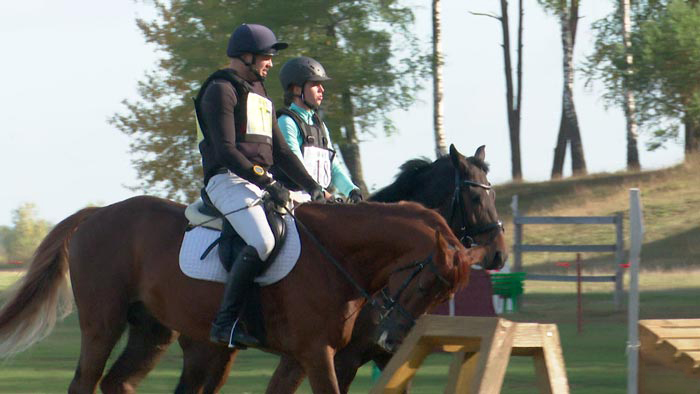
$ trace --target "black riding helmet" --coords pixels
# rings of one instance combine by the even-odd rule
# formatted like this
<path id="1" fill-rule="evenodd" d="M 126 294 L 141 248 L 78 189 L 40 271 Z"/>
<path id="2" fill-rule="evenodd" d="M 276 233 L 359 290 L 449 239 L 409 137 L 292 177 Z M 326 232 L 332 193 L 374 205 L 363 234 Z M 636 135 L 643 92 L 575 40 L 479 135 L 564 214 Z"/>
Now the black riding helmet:
<path id="1" fill-rule="evenodd" d="M 282 67 L 280 74 L 280 81 L 285 93 L 285 104 L 289 106 L 294 96 L 300 97 L 305 104 L 310 108 L 315 110 L 319 108 L 315 105 L 306 101 L 303 90 L 306 82 L 311 81 L 326 81 L 331 79 L 327 75 L 325 70 L 321 63 L 309 57 L 302 56 L 288 60 Z M 288 89 L 290 85 L 295 85 L 301 87 L 302 91 L 301 95 L 295 95 Z"/>
<path id="2" fill-rule="evenodd" d="M 318 61 L 309 57 L 302 56 L 288 60 L 282 67 L 280 71 L 280 79 L 284 92 L 288 89 L 289 85 L 293 84 L 303 88 L 305 83 L 308 81 L 326 81 L 332 79 L 328 77 L 324 68 Z"/>
<path id="3" fill-rule="evenodd" d="M 273 32 L 265 26 L 257 24 L 241 24 L 231 35 L 228 43 L 227 54 L 230 58 L 238 57 L 244 53 L 248 53 L 264 55 L 276 55 L 278 50 L 284 49 L 288 47 L 287 43 L 277 41 Z"/>
<path id="4" fill-rule="evenodd" d="M 231 58 L 239 58 L 256 77 L 260 81 L 264 81 L 265 78 L 252 66 L 256 63 L 256 56 L 261 55 L 266 55 L 273 56 L 277 54 L 277 51 L 287 48 L 289 44 L 282 42 L 278 42 L 273 32 L 268 28 L 262 25 L 254 24 L 243 24 L 235 29 L 229 40 L 227 50 L 227 55 Z M 242 55 L 246 53 L 251 53 L 253 57 L 251 62 L 244 61 Z"/>

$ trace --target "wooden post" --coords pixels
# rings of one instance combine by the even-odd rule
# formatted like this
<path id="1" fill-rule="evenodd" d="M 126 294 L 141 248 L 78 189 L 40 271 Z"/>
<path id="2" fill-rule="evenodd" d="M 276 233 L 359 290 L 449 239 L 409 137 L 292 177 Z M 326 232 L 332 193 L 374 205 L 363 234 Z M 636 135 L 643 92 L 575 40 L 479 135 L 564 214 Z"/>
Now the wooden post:
<path id="1" fill-rule="evenodd" d="M 583 313 L 582 308 L 582 275 L 581 258 L 581 254 L 577 252 L 576 258 L 577 280 L 577 333 L 580 334 L 582 333 L 582 317 Z"/>
<path id="2" fill-rule="evenodd" d="M 522 240 L 522 224 L 519 223 L 518 195 L 513 195 L 512 200 L 511 206 L 513 218 L 514 238 L 513 250 L 514 258 L 513 272 L 522 272 L 522 254 L 521 250 Z"/>
<path id="3" fill-rule="evenodd" d="M 622 212 L 618 212 L 615 216 L 616 235 L 615 256 L 616 265 L 615 276 L 615 290 L 613 296 L 615 305 L 618 310 L 622 309 L 623 304 L 624 284 L 623 285 L 624 272 L 621 264 L 625 263 L 624 256 L 624 239 L 623 216 Z"/>
<path id="4" fill-rule="evenodd" d="M 643 239 L 643 223 L 640 198 L 639 189 L 630 189 L 630 265 L 629 270 L 630 276 L 628 310 L 628 341 L 627 345 L 628 365 L 628 381 L 627 379 L 628 394 L 638 394 L 638 368 L 639 346 L 640 346 L 638 325 L 639 313 L 639 296 L 638 279 L 640 260 L 641 247 Z"/>

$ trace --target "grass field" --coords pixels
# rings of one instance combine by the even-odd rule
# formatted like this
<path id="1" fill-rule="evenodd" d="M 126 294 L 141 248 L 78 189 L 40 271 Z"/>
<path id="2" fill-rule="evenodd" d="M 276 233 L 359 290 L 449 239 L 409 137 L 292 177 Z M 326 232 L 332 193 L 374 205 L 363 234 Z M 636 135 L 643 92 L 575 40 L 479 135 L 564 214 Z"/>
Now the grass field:
<path id="1" fill-rule="evenodd" d="M 499 210 L 508 231 L 510 220 L 508 205 L 513 194 L 519 194 L 521 210 L 530 215 L 607 215 L 620 211 L 628 214 L 628 187 L 639 187 L 642 191 L 646 237 L 642 253 L 641 294 L 641 318 L 700 318 L 700 177 L 697 163 L 659 171 L 633 174 L 606 174 L 572 180 L 532 184 L 503 185 L 497 188 Z M 503 316 L 512 320 L 558 324 L 571 391 L 577 394 L 620 394 L 626 392 L 626 310 L 616 310 L 612 302 L 612 284 L 584 283 L 584 329 L 582 335 L 576 332 L 576 296 L 574 283 L 528 282 L 522 310 Z M 24 353 L 0 364 L 0 393 L 64 393 L 73 375 L 79 351 L 79 332 L 75 313 L 58 325 L 50 336 Z M 240 353 L 223 393 L 262 393 L 276 363 L 277 357 L 254 350 L 248 350 Z M 525 231 L 525 242 L 552 243 L 612 243 L 614 235 L 609 228 L 572 227 L 565 229 L 536 226 Z M 181 352 L 174 344 L 154 371 L 145 380 L 138 391 L 145 393 L 168 393 L 175 387 L 181 366 Z M 448 354 L 435 354 L 430 356 L 414 380 L 413 393 L 442 393 L 450 359 Z M 503 393 L 526 394 L 535 392 L 534 368 L 529 358 L 513 358 L 509 364 Z M 572 261 L 574 256 L 549 254 L 526 255 L 523 263 L 528 272 L 551 272 L 563 269 L 551 263 L 557 261 Z M 583 255 L 586 272 L 612 272 L 612 255 Z M 370 367 L 364 366 L 351 388 L 351 393 L 366 393 L 371 386 Z M 17 279 L 18 273 L 0 270 L 0 292 Z M 673 379 L 664 382 L 670 393 L 675 393 Z M 311 393 L 306 382 L 298 392 Z"/>

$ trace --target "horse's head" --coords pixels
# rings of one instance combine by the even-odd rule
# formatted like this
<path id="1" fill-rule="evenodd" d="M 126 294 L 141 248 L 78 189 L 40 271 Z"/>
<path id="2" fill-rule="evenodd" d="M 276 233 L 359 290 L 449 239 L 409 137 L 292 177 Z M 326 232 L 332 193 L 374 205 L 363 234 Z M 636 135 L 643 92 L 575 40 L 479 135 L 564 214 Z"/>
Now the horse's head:
<path id="1" fill-rule="evenodd" d="M 435 230 L 436 246 L 433 253 L 424 260 L 403 266 L 396 270 L 390 279 L 389 285 L 382 290 L 382 296 L 385 308 L 380 318 L 375 335 L 376 343 L 386 351 L 394 353 L 414 324 L 416 319 L 428 310 L 446 301 L 460 288 L 467 284 L 469 277 L 471 265 L 480 261 L 486 255 L 484 247 L 464 248 L 452 234 L 442 235 L 439 230 Z"/>
<path id="2" fill-rule="evenodd" d="M 480 146 L 472 157 L 465 157 L 451 144 L 449 154 L 452 174 L 451 178 L 452 190 L 451 196 L 443 200 L 438 210 L 447 220 L 452 230 L 466 248 L 476 245 L 484 245 L 488 247 L 488 252 L 483 262 L 483 268 L 490 269 L 500 269 L 504 264 L 507 258 L 507 248 L 504 235 L 504 230 L 496 209 L 495 192 L 487 178 L 488 166 L 485 161 L 485 146 Z"/>
<path id="3" fill-rule="evenodd" d="M 485 146 L 480 146 L 473 157 L 465 157 L 451 144 L 449 154 L 432 161 L 425 159 L 412 159 L 401 165 L 401 171 L 393 183 L 378 191 L 370 197 L 370 201 L 387 202 L 395 202 L 403 200 L 416 201 L 429 208 L 437 210 L 447 221 L 452 230 L 467 248 L 475 244 L 491 244 L 492 251 L 484 263 L 486 269 L 496 269 L 502 267 L 507 257 L 507 250 L 502 225 L 498 217 L 495 204 L 495 193 L 487 178 L 488 166 L 485 161 Z"/>

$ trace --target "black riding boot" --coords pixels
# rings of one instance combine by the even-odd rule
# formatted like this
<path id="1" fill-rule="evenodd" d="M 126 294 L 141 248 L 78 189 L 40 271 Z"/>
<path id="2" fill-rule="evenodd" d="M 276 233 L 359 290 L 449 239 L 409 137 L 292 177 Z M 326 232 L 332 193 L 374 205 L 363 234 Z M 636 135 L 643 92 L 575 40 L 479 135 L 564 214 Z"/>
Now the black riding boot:
<path id="1" fill-rule="evenodd" d="M 257 346 L 260 341 L 244 332 L 238 322 L 249 291 L 258 273 L 262 263 L 255 248 L 247 244 L 243 249 L 234 262 L 229 272 L 222 302 L 220 309 L 212 325 L 210 333 L 210 340 L 215 343 L 235 347 Z"/>

